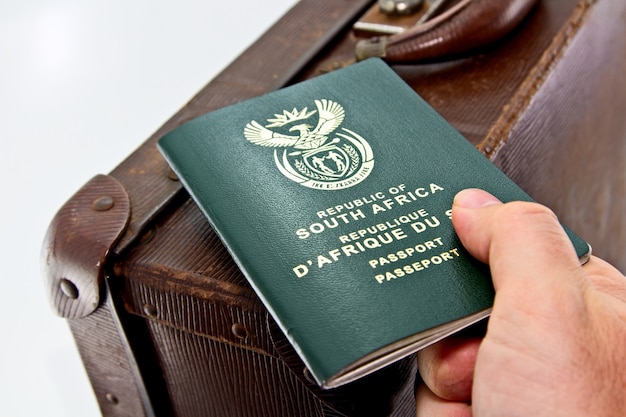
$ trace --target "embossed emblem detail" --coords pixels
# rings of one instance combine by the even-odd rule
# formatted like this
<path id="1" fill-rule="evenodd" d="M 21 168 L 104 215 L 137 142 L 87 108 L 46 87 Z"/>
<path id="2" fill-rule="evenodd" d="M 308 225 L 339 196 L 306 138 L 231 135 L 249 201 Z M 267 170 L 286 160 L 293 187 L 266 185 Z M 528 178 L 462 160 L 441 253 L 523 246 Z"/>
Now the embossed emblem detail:
<path id="1" fill-rule="evenodd" d="M 282 114 L 275 114 L 273 118 L 266 119 L 268 123 L 264 126 L 253 120 L 245 126 L 244 135 L 249 142 L 266 147 L 274 147 L 274 160 L 280 172 L 289 179 L 309 188 L 327 190 L 343 189 L 356 185 L 365 179 L 373 169 L 374 161 L 372 149 L 366 140 L 358 134 L 341 126 L 345 117 L 344 107 L 330 99 L 315 100 L 316 110 L 308 111 L 307 106 L 301 110 L 295 108 L 291 111 L 284 110 Z M 317 114 L 317 122 L 315 128 L 307 122 L 315 121 L 315 114 Z"/>

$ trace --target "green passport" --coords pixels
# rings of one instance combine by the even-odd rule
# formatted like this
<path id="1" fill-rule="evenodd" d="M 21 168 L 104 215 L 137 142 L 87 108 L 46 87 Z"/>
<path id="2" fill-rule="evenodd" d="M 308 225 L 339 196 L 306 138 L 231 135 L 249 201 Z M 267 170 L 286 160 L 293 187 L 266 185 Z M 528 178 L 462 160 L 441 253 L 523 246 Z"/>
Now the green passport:
<path id="1" fill-rule="evenodd" d="M 340 386 L 410 354 L 487 316 L 495 295 L 487 268 L 473 259 L 460 244 L 449 219 L 453 198 L 458 191 L 471 187 L 485 189 L 504 201 L 531 199 L 468 142 L 380 60 L 372 59 L 199 117 L 172 131 L 159 140 L 160 149 L 318 383 L 327 388 Z M 589 251 L 587 243 L 568 231 L 581 260 Z"/>

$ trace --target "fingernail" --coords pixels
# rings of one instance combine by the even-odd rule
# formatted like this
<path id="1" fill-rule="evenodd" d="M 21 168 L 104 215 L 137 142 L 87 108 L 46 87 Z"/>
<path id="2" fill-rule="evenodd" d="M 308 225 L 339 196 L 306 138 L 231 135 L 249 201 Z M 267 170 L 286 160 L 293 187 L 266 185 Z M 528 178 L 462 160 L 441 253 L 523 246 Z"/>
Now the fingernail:
<path id="1" fill-rule="evenodd" d="M 479 208 L 488 206 L 496 204 L 501 204 L 501 201 L 489 193 L 483 190 L 477 189 L 465 189 L 456 194 L 454 201 L 454 205 L 466 208 Z"/>

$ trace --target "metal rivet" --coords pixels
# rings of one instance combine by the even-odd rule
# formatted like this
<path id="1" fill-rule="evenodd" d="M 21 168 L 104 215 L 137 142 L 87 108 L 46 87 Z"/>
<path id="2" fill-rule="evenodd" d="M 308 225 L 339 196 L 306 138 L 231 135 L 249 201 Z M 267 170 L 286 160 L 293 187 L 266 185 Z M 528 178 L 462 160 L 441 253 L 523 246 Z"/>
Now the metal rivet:
<path id="1" fill-rule="evenodd" d="M 102 196 L 100 197 L 99 197 L 93 201 L 91 206 L 93 210 L 98 211 L 106 211 L 110 209 L 114 206 L 114 199 L 110 196 Z"/>
<path id="2" fill-rule="evenodd" d="M 379 0 L 379 10 L 384 14 L 391 16 L 398 16 L 409 15 L 416 12 L 423 5 L 423 0 Z"/>
<path id="3" fill-rule="evenodd" d="M 303 375 L 307 381 L 313 384 L 317 384 L 316 383 L 307 367 L 303 368 Z"/>
<path id="4" fill-rule="evenodd" d="M 143 309 L 144 313 L 148 316 L 152 318 L 155 318 L 157 315 L 157 311 L 155 307 L 153 305 L 149 304 L 144 304 Z"/>
<path id="5" fill-rule="evenodd" d="M 240 323 L 236 323 L 232 325 L 231 329 L 233 334 L 238 338 L 242 339 L 246 338 L 248 333 L 247 330 L 243 324 Z"/>
<path id="6" fill-rule="evenodd" d="M 168 178 L 173 181 L 179 181 L 179 177 L 177 175 L 173 170 L 169 169 L 168 174 Z"/>
<path id="7" fill-rule="evenodd" d="M 79 293 L 78 289 L 74 283 L 65 278 L 62 278 L 59 283 L 59 286 L 64 295 L 71 299 L 77 299 L 79 295 Z"/>
<path id="8" fill-rule="evenodd" d="M 156 230 L 154 228 L 150 228 L 142 235 L 140 240 L 141 244 L 145 244 L 149 242 L 154 238 L 156 234 Z"/>
<path id="9" fill-rule="evenodd" d="M 107 393 L 105 396 L 105 398 L 107 402 L 115 405 L 119 403 L 119 401 L 117 397 L 113 394 L 111 393 Z"/>

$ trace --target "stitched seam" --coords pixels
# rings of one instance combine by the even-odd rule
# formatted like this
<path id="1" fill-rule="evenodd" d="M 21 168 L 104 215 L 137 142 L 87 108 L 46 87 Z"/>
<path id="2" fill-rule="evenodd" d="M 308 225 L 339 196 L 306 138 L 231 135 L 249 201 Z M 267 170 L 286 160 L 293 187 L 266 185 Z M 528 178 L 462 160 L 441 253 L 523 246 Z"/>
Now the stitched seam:
<path id="1" fill-rule="evenodd" d="M 494 124 L 483 141 L 476 147 L 491 160 L 495 158 L 498 152 L 508 141 L 510 133 L 533 98 L 540 89 L 565 52 L 567 48 L 578 33 L 587 17 L 590 9 L 597 0 L 583 0 L 578 3 L 572 15 L 568 20 L 566 24 L 557 34 L 536 65 L 522 83 L 508 104 L 503 107 L 503 112 Z"/>

